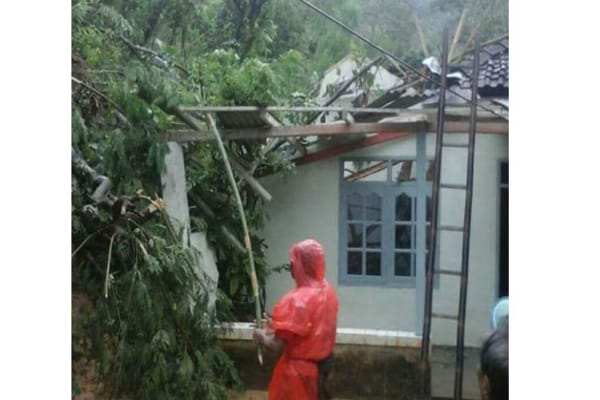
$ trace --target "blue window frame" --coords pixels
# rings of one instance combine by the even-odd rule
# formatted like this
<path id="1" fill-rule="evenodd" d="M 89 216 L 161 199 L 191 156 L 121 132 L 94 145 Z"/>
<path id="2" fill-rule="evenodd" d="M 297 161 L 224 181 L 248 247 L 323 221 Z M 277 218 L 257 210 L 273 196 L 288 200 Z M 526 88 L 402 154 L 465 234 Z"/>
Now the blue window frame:
<path id="1" fill-rule="evenodd" d="M 346 158 L 341 160 L 339 260 L 339 280 L 341 284 L 410 287 L 415 287 L 416 270 L 420 266 L 424 268 L 427 253 L 426 232 L 430 213 L 426 210 L 430 204 L 431 183 L 427 178 L 427 163 L 424 153 L 415 159 L 399 158 Z"/>

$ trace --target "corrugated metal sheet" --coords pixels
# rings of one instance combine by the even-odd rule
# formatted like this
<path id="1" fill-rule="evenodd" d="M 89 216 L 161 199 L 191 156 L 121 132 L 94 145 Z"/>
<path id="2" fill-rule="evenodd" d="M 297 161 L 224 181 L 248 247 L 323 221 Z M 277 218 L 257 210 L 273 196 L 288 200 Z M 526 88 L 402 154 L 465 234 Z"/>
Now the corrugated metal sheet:
<path id="1" fill-rule="evenodd" d="M 258 111 L 238 111 L 234 112 L 224 112 L 216 113 L 218 119 L 224 128 L 229 129 L 235 129 L 254 128 L 267 127 L 271 126 L 261 118 Z"/>

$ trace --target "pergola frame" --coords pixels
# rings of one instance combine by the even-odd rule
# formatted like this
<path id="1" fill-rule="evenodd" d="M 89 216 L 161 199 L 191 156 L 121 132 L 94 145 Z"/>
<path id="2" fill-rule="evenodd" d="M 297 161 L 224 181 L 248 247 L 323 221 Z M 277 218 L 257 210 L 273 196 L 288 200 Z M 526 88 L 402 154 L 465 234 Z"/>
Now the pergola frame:
<path id="1" fill-rule="evenodd" d="M 282 142 L 287 141 L 297 149 L 299 154 L 290 159 L 300 165 L 338 155 L 348 151 L 401 138 L 420 132 L 435 132 L 437 128 L 437 108 L 428 108 L 421 110 L 382 108 L 323 107 L 239 106 L 179 106 L 173 111 L 190 129 L 185 130 L 181 129 L 168 131 L 165 137 L 166 141 L 180 143 L 210 141 L 216 139 L 209 126 L 204 127 L 200 119 L 209 120 L 207 114 L 217 113 L 221 115 L 231 113 L 251 115 L 264 123 L 264 127 L 245 127 L 219 129 L 221 137 L 224 141 L 233 140 L 266 140 L 262 156 L 277 149 Z M 289 126 L 283 126 L 270 112 L 306 113 L 321 114 L 333 112 L 341 114 L 342 120 L 326 123 Z M 444 132 L 449 133 L 466 133 L 469 129 L 469 107 L 447 107 L 445 113 Z M 272 197 L 253 175 L 260 162 L 258 159 L 247 171 L 236 155 L 230 155 L 234 167 L 245 182 L 266 201 L 271 201 Z M 508 121 L 488 112 L 478 112 L 477 133 L 508 134 Z M 335 142 L 329 147 L 321 148 L 311 154 L 297 139 L 308 136 L 341 137 L 348 135 L 353 139 L 343 143 Z M 379 114 L 384 118 L 376 122 L 354 122 L 360 114 L 365 115 Z"/>
<path id="2" fill-rule="evenodd" d="M 238 140 L 280 138 L 288 139 L 306 136 L 324 136 L 357 135 L 371 133 L 414 133 L 428 131 L 435 131 L 437 123 L 436 117 L 437 109 L 433 108 L 420 111 L 401 109 L 356 108 L 330 107 L 288 107 L 226 106 L 203 107 L 183 106 L 178 108 L 178 115 L 192 130 L 172 130 L 167 132 L 167 141 L 184 142 L 189 142 L 213 140 L 214 137 L 210 131 L 201 127 L 193 114 L 215 113 L 249 113 L 258 114 L 268 127 L 258 127 L 227 129 L 220 129 L 223 140 Z M 290 126 L 283 126 L 279 124 L 273 124 L 273 118 L 269 112 L 290 112 L 299 113 L 332 112 L 341 113 L 343 120 L 329 123 Z M 469 127 L 468 115 L 469 109 L 464 107 L 446 109 L 445 133 L 464 133 L 468 131 Z M 508 121 L 496 117 L 490 113 L 480 112 L 477 133 L 508 134 Z M 358 113 L 387 115 L 388 117 L 376 122 L 354 122 Z M 190 123 L 190 119 L 195 120 L 196 123 Z"/>

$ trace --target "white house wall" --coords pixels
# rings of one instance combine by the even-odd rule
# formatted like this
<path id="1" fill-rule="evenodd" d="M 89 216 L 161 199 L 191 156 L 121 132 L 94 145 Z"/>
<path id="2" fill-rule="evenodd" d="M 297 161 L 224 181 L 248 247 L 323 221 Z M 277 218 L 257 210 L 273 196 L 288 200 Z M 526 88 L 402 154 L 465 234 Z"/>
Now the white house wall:
<path id="1" fill-rule="evenodd" d="M 277 266 L 288 262 L 288 248 L 295 242 L 312 236 L 323 244 L 326 252 L 326 277 L 336 288 L 340 302 L 338 328 L 353 328 L 415 331 L 416 289 L 360 286 L 339 286 L 338 281 L 339 190 L 340 156 L 328 159 L 298 167 L 294 174 L 285 178 L 274 176 L 264 178 L 261 182 L 272 195 L 274 200 L 266 206 L 270 218 L 263 233 L 268 246 L 267 257 L 269 265 Z M 468 296 L 465 345 L 478 347 L 490 327 L 490 311 L 496 298 L 498 258 L 498 161 L 508 157 L 508 141 L 505 135 L 478 134 L 476 142 Z M 416 157 L 416 138 L 413 136 L 347 153 L 342 156 L 367 156 Z M 458 304 L 458 277 L 443 275 L 434 292 L 434 311 L 456 313 Z M 444 152 L 442 177 L 445 183 L 463 183 L 466 175 L 466 149 L 446 148 Z M 445 224 L 462 225 L 464 194 L 449 194 L 444 190 L 441 195 L 440 223 Z M 461 246 L 460 235 L 447 232 L 440 240 L 441 263 L 444 269 L 459 268 Z M 291 276 L 286 272 L 272 274 L 266 283 L 268 311 L 286 291 L 293 287 Z M 434 319 L 432 324 L 432 343 L 444 345 L 454 345 L 456 338 L 456 322 Z M 433 158 L 435 147 L 435 135 L 431 133 L 427 135 L 427 158 Z M 466 141 L 466 135 L 453 135 L 447 140 Z"/>

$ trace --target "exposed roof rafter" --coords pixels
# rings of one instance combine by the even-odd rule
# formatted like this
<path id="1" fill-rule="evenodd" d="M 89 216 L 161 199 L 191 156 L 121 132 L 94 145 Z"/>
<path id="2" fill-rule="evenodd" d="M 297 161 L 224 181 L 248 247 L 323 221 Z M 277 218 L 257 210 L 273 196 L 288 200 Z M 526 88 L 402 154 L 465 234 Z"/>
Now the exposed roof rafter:
<path id="1" fill-rule="evenodd" d="M 250 139 L 260 139 L 277 137 L 318 136 L 329 136 L 389 132 L 397 132 L 401 131 L 418 132 L 428 130 L 428 125 L 425 118 L 419 121 L 403 122 L 390 122 L 348 123 L 344 121 L 337 121 L 333 123 L 312 125 L 271 127 L 263 128 L 255 128 L 228 130 L 222 130 L 223 140 Z M 181 130 L 167 132 L 167 141 L 184 142 L 201 141 L 212 140 L 211 133 L 207 130 Z"/>

